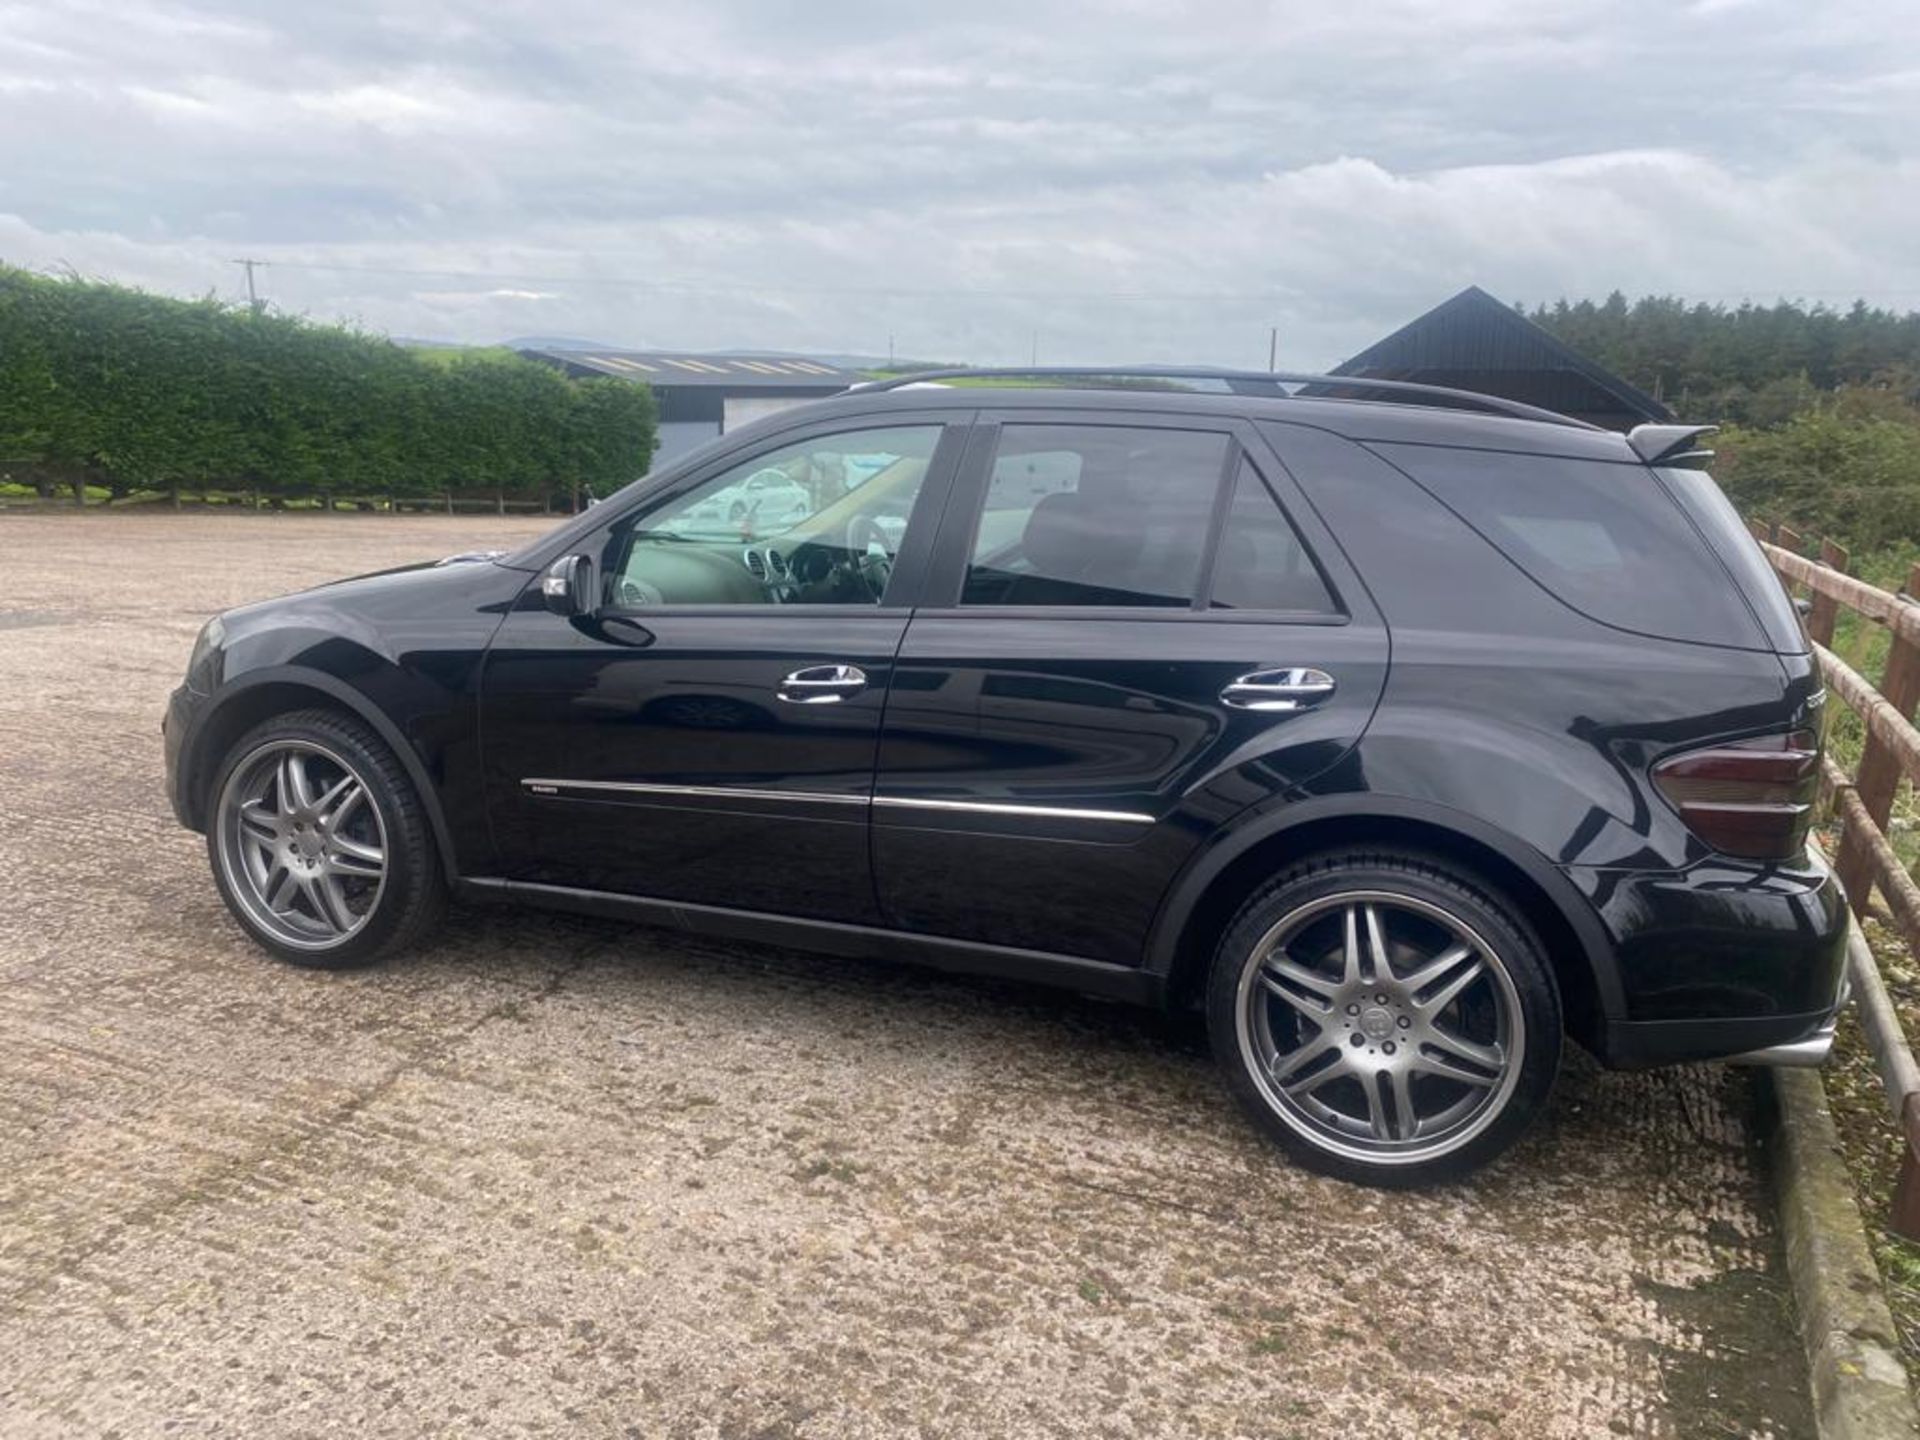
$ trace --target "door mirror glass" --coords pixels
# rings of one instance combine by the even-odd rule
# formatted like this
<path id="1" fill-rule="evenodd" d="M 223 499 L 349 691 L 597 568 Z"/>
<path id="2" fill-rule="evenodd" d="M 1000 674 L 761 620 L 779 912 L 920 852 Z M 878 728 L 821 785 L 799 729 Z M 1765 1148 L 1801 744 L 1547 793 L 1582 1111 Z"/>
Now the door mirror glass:
<path id="1" fill-rule="evenodd" d="M 591 560 L 584 555 L 574 554 L 562 557 L 548 568 L 541 580 L 541 595 L 546 608 L 552 613 L 569 618 L 590 614 L 594 608 Z"/>

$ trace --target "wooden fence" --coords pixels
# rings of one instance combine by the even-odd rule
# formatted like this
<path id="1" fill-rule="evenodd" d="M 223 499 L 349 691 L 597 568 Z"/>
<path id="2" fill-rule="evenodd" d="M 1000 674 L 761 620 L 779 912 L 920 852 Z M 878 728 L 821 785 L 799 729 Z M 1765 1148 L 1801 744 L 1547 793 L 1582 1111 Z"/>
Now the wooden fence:
<path id="1" fill-rule="evenodd" d="M 1860 719 L 1865 741 L 1855 772 L 1851 776 L 1829 755 L 1824 762 L 1824 787 L 1842 831 L 1834 864 L 1856 916 L 1863 916 L 1876 889 L 1910 952 L 1920 961 L 1920 888 L 1886 836 L 1901 780 L 1920 781 L 1920 732 L 1911 721 L 1920 698 L 1920 563 L 1912 567 L 1903 591 L 1895 595 L 1847 575 L 1848 553 L 1830 542 L 1821 542 L 1814 554 L 1794 530 L 1753 522 L 1753 531 L 1789 593 L 1799 602 L 1831 695 Z M 1882 1080 L 1889 1106 L 1906 1142 L 1891 1208 L 1890 1229 L 1906 1238 L 1920 1241 L 1920 1070 L 1871 951 L 1855 925 L 1849 936 L 1848 971 L 1860 1022 Z M 1888 631 L 1890 649 L 1878 689 L 1830 650 L 1842 608 Z"/>

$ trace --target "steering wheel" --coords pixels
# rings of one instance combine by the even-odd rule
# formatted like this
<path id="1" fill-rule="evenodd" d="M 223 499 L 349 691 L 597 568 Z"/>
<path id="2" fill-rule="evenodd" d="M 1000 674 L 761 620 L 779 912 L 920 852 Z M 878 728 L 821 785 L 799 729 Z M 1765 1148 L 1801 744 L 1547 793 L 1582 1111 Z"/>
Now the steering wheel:
<path id="1" fill-rule="evenodd" d="M 883 598 L 895 557 L 888 545 L 885 533 L 872 517 L 860 514 L 850 521 L 847 528 L 847 549 L 849 553 L 849 568 L 859 576 L 877 604 Z"/>

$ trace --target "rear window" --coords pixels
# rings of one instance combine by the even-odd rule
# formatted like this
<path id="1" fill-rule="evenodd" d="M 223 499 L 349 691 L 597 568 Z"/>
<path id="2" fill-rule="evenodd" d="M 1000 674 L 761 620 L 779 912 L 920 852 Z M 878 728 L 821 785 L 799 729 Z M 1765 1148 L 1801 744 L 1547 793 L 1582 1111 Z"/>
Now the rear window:
<path id="1" fill-rule="evenodd" d="M 1534 580 L 1569 606 L 1604 624 L 1657 637 L 1728 646 L 1765 648 L 1767 641 L 1727 567 L 1653 472 L 1638 465 L 1414 445 L 1382 444 L 1371 447 L 1405 471 Z"/>

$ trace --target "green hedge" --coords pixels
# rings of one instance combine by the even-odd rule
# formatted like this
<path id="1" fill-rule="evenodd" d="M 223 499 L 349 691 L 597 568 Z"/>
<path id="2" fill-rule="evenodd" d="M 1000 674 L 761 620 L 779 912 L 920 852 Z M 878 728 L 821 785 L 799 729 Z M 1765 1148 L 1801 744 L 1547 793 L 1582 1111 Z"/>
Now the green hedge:
<path id="1" fill-rule="evenodd" d="M 647 470 L 655 442 L 656 410 L 647 387 L 617 379 L 571 381 L 547 366 L 494 350 L 432 360 L 378 337 L 206 299 L 189 303 L 77 278 L 49 278 L 0 264 L 0 472 L 49 494 L 99 486 L 116 498 L 142 491 L 235 491 L 271 497 L 481 495 L 540 500 L 586 491 L 603 495 Z"/>
<path id="2" fill-rule="evenodd" d="M 1708 442 L 1719 452 L 1713 473 L 1744 514 L 1792 525 L 1807 535 L 1828 538 L 1863 552 L 1920 541 L 1920 409 L 1884 391 L 1844 390 L 1775 427 L 1764 429 L 1730 426 Z"/>

